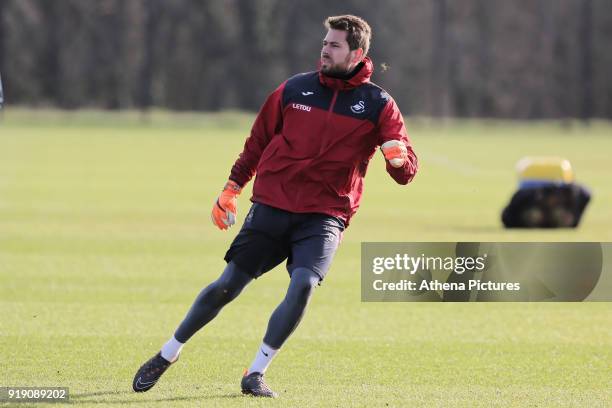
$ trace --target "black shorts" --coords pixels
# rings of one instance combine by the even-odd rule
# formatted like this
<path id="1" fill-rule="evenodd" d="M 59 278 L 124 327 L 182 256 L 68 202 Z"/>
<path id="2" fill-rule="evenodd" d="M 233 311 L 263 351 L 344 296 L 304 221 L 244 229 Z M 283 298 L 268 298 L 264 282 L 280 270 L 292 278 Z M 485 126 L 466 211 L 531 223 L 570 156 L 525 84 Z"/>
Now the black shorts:
<path id="1" fill-rule="evenodd" d="M 239 233 L 235 238 L 225 256 L 226 263 L 232 261 L 247 273 L 256 278 L 272 269 L 287 259 L 287 269 L 290 275 L 295 268 L 302 267 L 307 268 L 318 274 L 321 280 L 325 277 L 342 236 L 345 226 L 341 219 L 328 215 L 316 213 L 293 213 L 259 203 L 254 202 Z"/>

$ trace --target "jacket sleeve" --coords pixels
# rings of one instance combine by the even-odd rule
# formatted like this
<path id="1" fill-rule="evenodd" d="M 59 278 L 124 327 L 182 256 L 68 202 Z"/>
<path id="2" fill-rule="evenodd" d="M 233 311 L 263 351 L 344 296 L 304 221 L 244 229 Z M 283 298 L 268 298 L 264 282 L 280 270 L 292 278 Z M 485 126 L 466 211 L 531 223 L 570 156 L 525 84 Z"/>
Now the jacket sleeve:
<path id="1" fill-rule="evenodd" d="M 418 169 L 418 160 L 407 133 L 401 113 L 394 100 L 390 98 L 380 115 L 378 127 L 379 131 L 379 145 L 391 140 L 399 140 L 403 141 L 407 148 L 408 152 L 408 158 L 403 167 L 395 168 L 386 161 L 386 170 L 391 177 L 399 184 L 405 185 L 413 179 Z"/>
<path id="2" fill-rule="evenodd" d="M 245 142 L 243 150 L 232 167 L 229 179 L 235 181 L 239 186 L 243 187 L 255 174 L 260 157 L 274 135 L 281 132 L 282 126 L 282 98 L 285 82 L 274 91 L 267 98 L 260 110 L 252 127 L 250 135 Z"/>

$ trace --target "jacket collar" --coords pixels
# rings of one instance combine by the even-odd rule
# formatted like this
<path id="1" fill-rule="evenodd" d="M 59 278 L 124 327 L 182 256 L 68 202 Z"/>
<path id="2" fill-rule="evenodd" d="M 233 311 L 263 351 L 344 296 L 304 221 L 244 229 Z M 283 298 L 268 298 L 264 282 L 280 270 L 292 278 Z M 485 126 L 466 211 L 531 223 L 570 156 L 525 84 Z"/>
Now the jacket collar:
<path id="1" fill-rule="evenodd" d="M 355 88 L 370 81 L 370 78 L 373 72 L 373 65 L 372 61 L 369 57 L 365 57 L 358 65 L 353 76 L 349 78 L 345 79 L 338 78 L 329 76 L 324 74 L 319 70 L 319 81 L 325 86 L 337 90 L 346 90 Z"/>

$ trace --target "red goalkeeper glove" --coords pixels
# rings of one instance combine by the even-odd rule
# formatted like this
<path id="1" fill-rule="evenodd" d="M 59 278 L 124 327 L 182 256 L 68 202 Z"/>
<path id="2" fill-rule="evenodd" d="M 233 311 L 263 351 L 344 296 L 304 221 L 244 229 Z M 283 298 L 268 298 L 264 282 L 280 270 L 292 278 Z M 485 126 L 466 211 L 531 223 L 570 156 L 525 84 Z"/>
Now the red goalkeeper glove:
<path id="1" fill-rule="evenodd" d="M 235 224 L 237 215 L 237 197 L 241 191 L 241 187 L 236 182 L 229 180 L 225 185 L 222 192 L 214 204 L 211 215 L 212 221 L 219 229 L 226 230 L 230 227 Z"/>
<path id="2" fill-rule="evenodd" d="M 381 149 L 384 155 L 385 159 L 389 161 L 390 165 L 395 168 L 402 167 L 408 159 L 408 154 L 406 145 L 402 141 L 398 140 L 390 140 L 381 145 Z"/>

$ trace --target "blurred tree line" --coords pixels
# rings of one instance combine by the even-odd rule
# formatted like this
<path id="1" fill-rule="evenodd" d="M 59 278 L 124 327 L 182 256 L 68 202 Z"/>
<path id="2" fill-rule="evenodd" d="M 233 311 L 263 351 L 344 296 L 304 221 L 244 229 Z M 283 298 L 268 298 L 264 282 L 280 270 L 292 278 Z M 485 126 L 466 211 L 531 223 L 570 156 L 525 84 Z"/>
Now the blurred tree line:
<path id="1" fill-rule="evenodd" d="M 350 13 L 364 17 L 373 27 L 373 41 L 370 54 L 377 66 L 373 80 L 390 91 L 406 115 L 525 118 L 596 117 L 612 118 L 612 0 L 385 0 L 345 0 L 341 2 L 284 0 L 0 0 L 0 66 L 7 104 L 69 108 L 92 107 L 111 109 L 162 107 L 179 110 L 217 110 L 231 108 L 257 110 L 267 94 L 292 74 L 315 69 L 324 32 L 323 21 L 327 15 Z M 381 70 L 381 62 L 390 68 Z"/>

